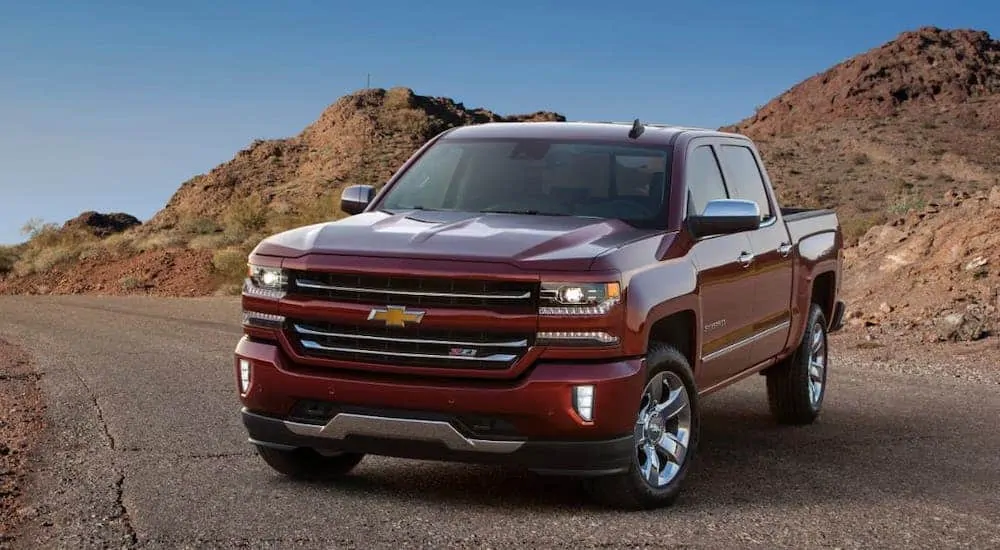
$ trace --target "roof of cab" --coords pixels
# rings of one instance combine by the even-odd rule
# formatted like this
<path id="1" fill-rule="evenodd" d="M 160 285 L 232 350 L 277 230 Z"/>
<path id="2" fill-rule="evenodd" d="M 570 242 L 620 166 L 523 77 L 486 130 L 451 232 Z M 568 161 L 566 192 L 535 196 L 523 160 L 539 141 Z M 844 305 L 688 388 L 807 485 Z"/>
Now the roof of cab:
<path id="1" fill-rule="evenodd" d="M 575 121 L 571 122 L 495 122 L 463 126 L 452 129 L 441 139 L 509 138 L 513 139 L 534 138 L 563 139 L 592 139 L 629 142 L 638 144 L 645 143 L 657 145 L 670 145 L 679 134 L 688 131 L 694 131 L 715 134 L 721 133 L 713 130 L 658 124 L 644 123 L 644 132 L 634 139 L 629 138 L 629 132 L 632 126 L 632 122 L 594 122 Z"/>

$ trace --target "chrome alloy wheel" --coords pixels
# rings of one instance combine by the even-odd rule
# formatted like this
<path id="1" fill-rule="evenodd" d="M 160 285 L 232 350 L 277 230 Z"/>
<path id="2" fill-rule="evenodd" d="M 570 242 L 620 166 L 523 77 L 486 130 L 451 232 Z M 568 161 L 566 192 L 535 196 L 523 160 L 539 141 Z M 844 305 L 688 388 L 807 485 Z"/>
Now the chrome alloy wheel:
<path id="1" fill-rule="evenodd" d="M 680 470 L 686 458 L 690 437 L 692 415 L 688 392 L 680 377 L 670 371 L 657 373 L 648 383 L 644 391 L 635 426 L 634 437 L 639 468 L 643 478 L 647 484 L 655 488 L 662 488 L 671 482 Z"/>
<path id="2" fill-rule="evenodd" d="M 822 398 L 826 375 L 827 355 L 827 346 L 826 337 L 822 326 L 818 323 L 813 326 L 812 333 L 812 337 L 809 350 L 808 373 L 808 386 L 810 402 L 813 407 L 817 407 Z"/>

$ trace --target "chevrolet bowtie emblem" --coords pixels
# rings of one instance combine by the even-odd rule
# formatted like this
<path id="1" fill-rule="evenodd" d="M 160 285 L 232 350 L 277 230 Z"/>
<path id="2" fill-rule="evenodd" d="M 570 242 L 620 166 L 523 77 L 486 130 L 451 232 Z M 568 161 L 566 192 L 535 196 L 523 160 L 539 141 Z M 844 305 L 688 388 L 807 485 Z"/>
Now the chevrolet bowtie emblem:
<path id="1" fill-rule="evenodd" d="M 408 323 L 416 324 L 420 323 L 424 315 L 424 311 L 407 311 L 405 306 L 394 306 L 390 305 L 383 308 L 372 308 L 367 319 L 370 321 L 384 321 L 385 325 L 391 327 L 403 327 Z"/>

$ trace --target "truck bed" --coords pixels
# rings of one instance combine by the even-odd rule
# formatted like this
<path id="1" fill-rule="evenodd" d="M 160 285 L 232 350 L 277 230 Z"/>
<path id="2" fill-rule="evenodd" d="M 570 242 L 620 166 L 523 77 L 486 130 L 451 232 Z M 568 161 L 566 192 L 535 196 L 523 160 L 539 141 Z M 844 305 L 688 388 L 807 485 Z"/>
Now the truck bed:
<path id="1" fill-rule="evenodd" d="M 787 227 L 793 242 L 797 243 L 810 236 L 827 232 L 834 233 L 838 231 L 839 223 L 836 212 L 830 209 L 785 208 L 781 208 L 782 216 Z"/>

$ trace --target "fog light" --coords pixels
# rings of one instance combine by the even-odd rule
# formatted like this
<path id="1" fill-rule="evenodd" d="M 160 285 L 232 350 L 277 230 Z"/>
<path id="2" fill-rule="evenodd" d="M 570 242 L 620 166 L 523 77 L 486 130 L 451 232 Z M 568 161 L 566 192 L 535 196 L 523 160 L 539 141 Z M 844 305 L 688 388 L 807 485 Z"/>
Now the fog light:
<path id="1" fill-rule="evenodd" d="M 585 421 L 589 422 L 593 420 L 593 409 L 594 385 L 580 385 L 573 387 L 573 401 L 574 407 L 578 415 Z"/>
<path id="2" fill-rule="evenodd" d="M 251 374 L 251 364 L 249 360 L 243 359 L 239 359 L 240 379 L 240 393 L 245 394 L 250 384 Z"/>

